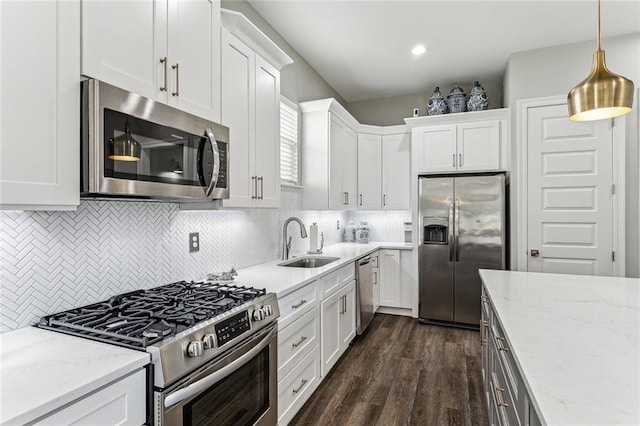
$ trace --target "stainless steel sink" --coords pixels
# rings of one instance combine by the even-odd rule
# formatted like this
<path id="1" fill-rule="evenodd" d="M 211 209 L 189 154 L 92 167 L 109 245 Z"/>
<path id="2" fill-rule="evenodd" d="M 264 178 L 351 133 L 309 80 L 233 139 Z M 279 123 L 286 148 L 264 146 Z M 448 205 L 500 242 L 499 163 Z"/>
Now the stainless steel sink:
<path id="1" fill-rule="evenodd" d="M 307 256 L 289 260 L 278 264 L 278 266 L 287 267 L 310 268 L 315 268 L 320 267 L 339 260 L 339 257 L 329 257 Z"/>

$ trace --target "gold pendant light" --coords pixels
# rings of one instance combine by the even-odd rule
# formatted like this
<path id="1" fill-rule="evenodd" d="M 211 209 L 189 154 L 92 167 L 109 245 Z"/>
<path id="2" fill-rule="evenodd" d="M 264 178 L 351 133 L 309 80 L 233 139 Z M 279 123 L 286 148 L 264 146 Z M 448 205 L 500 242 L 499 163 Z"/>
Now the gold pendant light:
<path id="1" fill-rule="evenodd" d="M 632 106 L 634 85 L 631 80 L 613 73 L 607 69 L 605 62 L 605 53 L 601 48 L 600 13 L 600 0 L 597 1 L 597 49 L 593 56 L 593 67 L 589 76 L 568 93 L 569 118 L 574 121 L 590 121 L 611 118 L 625 114 L 631 111 Z"/>
<path id="2" fill-rule="evenodd" d="M 124 133 L 114 138 L 109 139 L 109 154 L 107 158 L 118 161 L 139 161 L 141 154 L 141 146 L 139 142 L 134 139 L 130 131 L 129 119 L 126 120 Z"/>

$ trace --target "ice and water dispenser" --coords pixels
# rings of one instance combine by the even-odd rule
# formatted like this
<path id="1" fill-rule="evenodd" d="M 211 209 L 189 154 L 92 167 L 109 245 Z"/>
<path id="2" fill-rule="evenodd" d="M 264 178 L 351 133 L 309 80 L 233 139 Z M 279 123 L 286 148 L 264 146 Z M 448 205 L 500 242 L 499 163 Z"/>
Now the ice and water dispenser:
<path id="1" fill-rule="evenodd" d="M 444 245 L 448 244 L 448 235 L 449 219 L 446 217 L 423 217 L 423 244 L 437 244 Z"/>

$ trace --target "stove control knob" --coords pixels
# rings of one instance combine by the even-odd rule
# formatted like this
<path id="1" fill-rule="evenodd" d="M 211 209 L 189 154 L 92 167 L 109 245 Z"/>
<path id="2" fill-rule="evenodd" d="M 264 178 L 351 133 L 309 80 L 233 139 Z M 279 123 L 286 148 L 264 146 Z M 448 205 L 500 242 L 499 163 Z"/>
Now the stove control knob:
<path id="1" fill-rule="evenodd" d="M 211 349 L 215 348 L 215 335 L 211 334 L 208 334 L 204 336 L 203 341 L 204 349 Z"/>
<path id="2" fill-rule="evenodd" d="M 262 308 L 266 316 L 270 316 L 273 314 L 272 307 L 270 305 L 266 305 Z"/>
<path id="3" fill-rule="evenodd" d="M 193 341 L 188 344 L 187 349 L 187 355 L 191 357 L 195 357 L 202 356 L 203 352 L 203 346 L 204 346 L 202 341 Z"/>
<path id="4" fill-rule="evenodd" d="M 255 309 L 253 312 L 253 318 L 255 321 L 259 321 L 264 320 L 265 316 L 264 311 L 263 313 L 262 309 Z"/>

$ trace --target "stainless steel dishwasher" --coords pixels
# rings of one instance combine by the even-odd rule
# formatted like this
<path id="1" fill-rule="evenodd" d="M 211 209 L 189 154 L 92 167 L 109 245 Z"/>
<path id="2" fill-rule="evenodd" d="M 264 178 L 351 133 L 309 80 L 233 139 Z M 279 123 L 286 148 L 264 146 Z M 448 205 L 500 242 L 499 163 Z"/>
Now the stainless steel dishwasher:
<path id="1" fill-rule="evenodd" d="M 357 276 L 357 334 L 360 335 L 364 332 L 371 322 L 374 316 L 374 295 L 373 288 L 374 284 L 372 256 L 367 256 L 358 261 Z"/>

